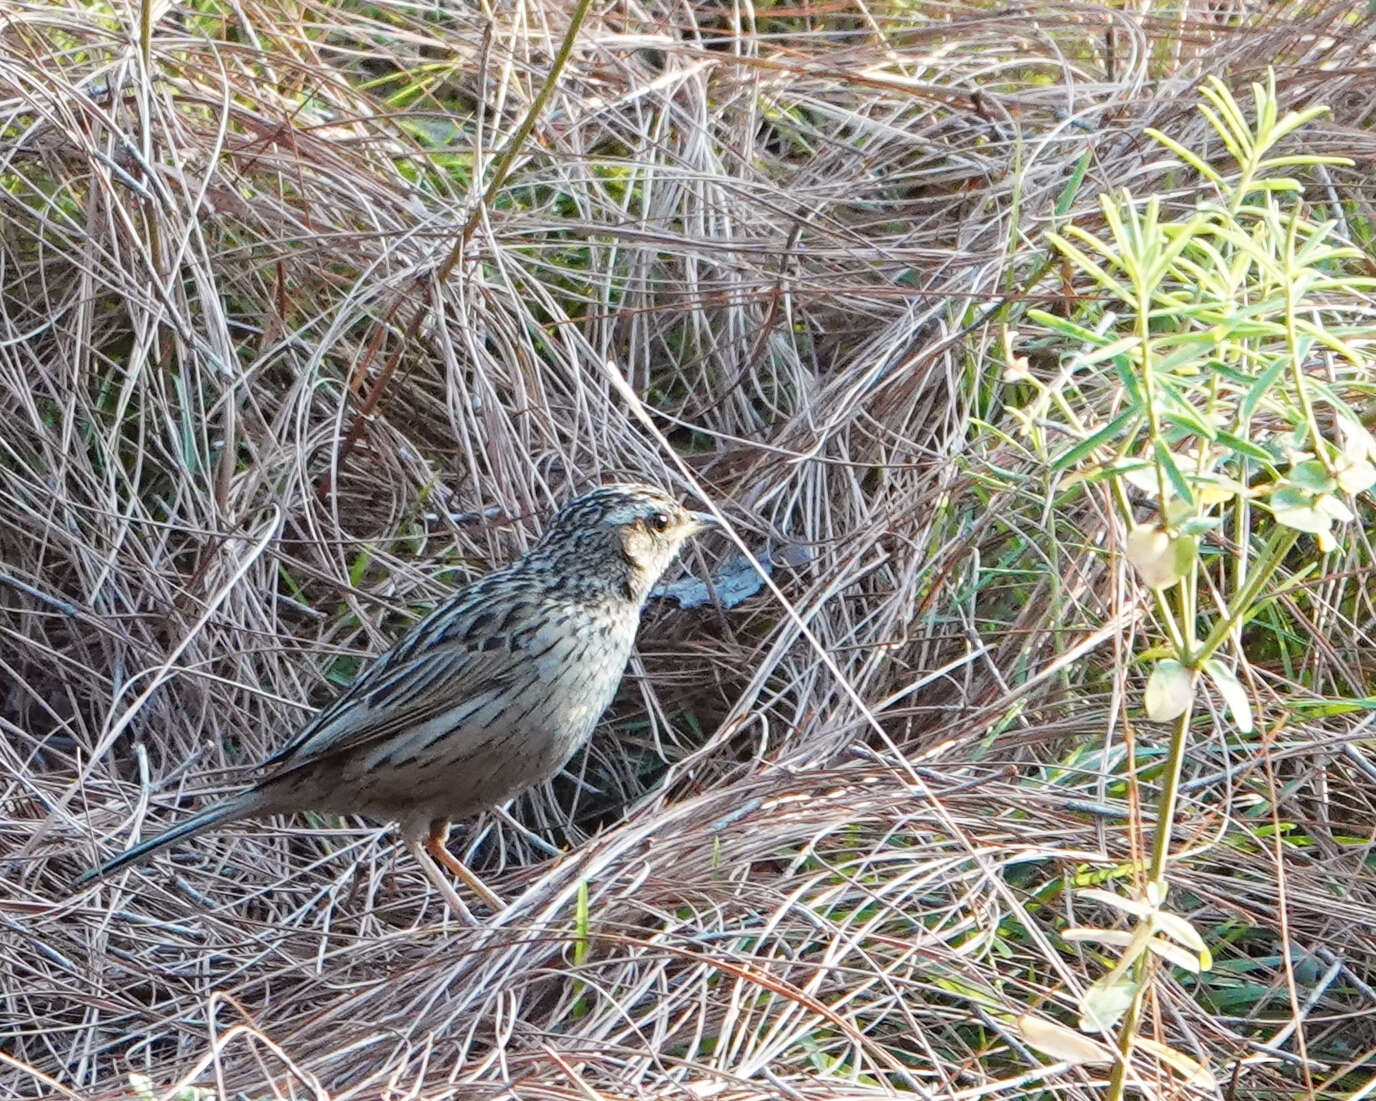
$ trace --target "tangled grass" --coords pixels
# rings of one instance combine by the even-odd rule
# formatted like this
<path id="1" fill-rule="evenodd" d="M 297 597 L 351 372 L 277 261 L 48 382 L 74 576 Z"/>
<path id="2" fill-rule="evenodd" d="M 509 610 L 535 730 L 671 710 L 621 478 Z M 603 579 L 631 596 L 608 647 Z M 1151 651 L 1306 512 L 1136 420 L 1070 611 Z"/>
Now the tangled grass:
<path id="1" fill-rule="evenodd" d="M 1358 159 L 1311 182 L 1348 239 L 1372 255 L 1375 55 L 1348 5 L 1227 5 L 1142 14 L 1096 6 L 941 4 L 780 9 L 617 6 L 590 13 L 530 138 L 510 148 L 573 16 L 562 7 L 317 3 L 120 7 L 15 0 L 0 18 L 0 728 L 0 1092 L 5 1096 L 642 1097 L 1098 1096 L 1105 1067 L 1037 1053 L 1020 1021 L 1028 1014 L 1068 1024 L 1111 958 L 1061 933 L 1110 918 L 1073 888 L 1140 877 L 1162 736 L 1140 717 L 1137 654 L 1154 612 L 1116 553 L 1122 527 L 1099 495 L 1065 492 L 1015 436 L 1006 403 L 1009 330 L 1029 304 L 1068 312 L 1095 290 L 1060 270 L 1043 231 L 1097 214 L 1096 193 L 1125 187 L 1188 209 L 1199 188 L 1142 135 L 1148 125 L 1214 157 L 1193 91 L 1206 73 L 1241 87 L 1274 64 L 1288 106 L 1329 105 L 1304 146 Z M 738 551 L 790 551 L 756 597 L 695 610 L 654 602 L 621 697 L 573 774 L 470 827 L 466 855 L 512 904 L 479 928 L 460 927 L 384 831 L 362 821 L 302 818 L 237 826 L 75 898 L 74 874 L 169 821 L 260 758 L 453 583 L 518 555 L 559 500 L 604 478 L 644 477 L 718 504 L 740 542 L 708 542 L 684 567 L 707 579 Z M 1220 714 L 1199 715 L 1178 813 L 1172 898 L 1214 949 L 1211 973 L 1158 969 L 1144 1034 L 1210 1068 L 1234 1096 L 1363 1096 L 1369 1091 L 1376 953 L 1372 743 L 1358 717 L 1372 686 L 1371 546 L 1357 530 L 1346 555 L 1287 589 L 1268 619 L 1257 736 L 1239 740 Z M 1129 1066 L 1135 1089 L 1157 1097 L 1187 1091 L 1179 1071 L 1139 1050 Z"/>

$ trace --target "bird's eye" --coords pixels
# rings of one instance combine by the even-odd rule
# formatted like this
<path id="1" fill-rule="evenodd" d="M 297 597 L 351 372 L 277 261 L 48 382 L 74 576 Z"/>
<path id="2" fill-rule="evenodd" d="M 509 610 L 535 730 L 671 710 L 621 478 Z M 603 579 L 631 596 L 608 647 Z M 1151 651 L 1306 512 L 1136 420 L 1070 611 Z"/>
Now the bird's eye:
<path id="1" fill-rule="evenodd" d="M 668 529 L 671 524 L 671 518 L 667 512 L 655 512 L 649 519 L 649 525 L 654 531 L 662 533 Z"/>

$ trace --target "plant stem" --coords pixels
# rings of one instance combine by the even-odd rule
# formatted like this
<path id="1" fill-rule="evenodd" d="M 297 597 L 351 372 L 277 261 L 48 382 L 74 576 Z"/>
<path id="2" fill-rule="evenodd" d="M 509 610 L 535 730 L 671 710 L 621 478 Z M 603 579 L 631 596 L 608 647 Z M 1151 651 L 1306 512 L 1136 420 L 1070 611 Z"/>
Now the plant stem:
<path id="1" fill-rule="evenodd" d="M 1169 857 L 1173 820 L 1179 792 L 1180 780 L 1193 710 L 1191 705 L 1174 723 L 1158 803 L 1157 827 L 1153 835 L 1147 882 L 1158 884 L 1164 898 L 1166 865 Z M 1137 1031 L 1148 986 L 1147 977 L 1154 955 L 1145 950 L 1134 963 L 1135 992 L 1131 1003 L 1120 1024 L 1116 1042 L 1121 1058 L 1115 1062 L 1111 1076 L 1106 1101 L 1121 1101 L 1125 1092 L 1130 1056 Z"/>
<path id="2" fill-rule="evenodd" d="M 1244 614 L 1253 607 L 1261 591 L 1278 569 L 1300 534 L 1297 529 L 1277 526 L 1267 546 L 1233 603 L 1232 610 L 1218 620 L 1186 664 L 1193 672 L 1202 669 L 1204 662 L 1214 654 L 1223 641 L 1239 624 Z"/>
<path id="3" fill-rule="evenodd" d="M 1157 827 L 1153 835 L 1148 870 L 1148 884 L 1154 883 L 1164 898 L 1174 818 L 1193 706 L 1177 718 L 1173 727 L 1158 800 Z M 1253 607 L 1263 588 L 1275 573 L 1298 536 L 1296 529 L 1278 528 L 1234 602 L 1232 610 L 1217 622 L 1186 664 L 1196 685 L 1204 663 L 1238 625 L 1245 612 Z M 1131 1003 L 1120 1024 L 1116 1044 L 1121 1057 L 1114 1065 L 1105 1101 L 1122 1101 L 1126 1087 L 1129 1059 L 1139 1025 L 1148 984 L 1148 971 L 1154 958 L 1150 952 L 1144 952 L 1134 965 L 1135 992 Z"/>

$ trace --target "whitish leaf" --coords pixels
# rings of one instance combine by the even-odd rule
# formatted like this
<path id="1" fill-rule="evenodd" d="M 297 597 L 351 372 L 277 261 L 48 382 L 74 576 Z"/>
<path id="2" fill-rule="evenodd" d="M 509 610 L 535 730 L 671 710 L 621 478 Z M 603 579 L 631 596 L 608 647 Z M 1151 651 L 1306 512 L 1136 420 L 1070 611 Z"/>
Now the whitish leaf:
<path id="1" fill-rule="evenodd" d="M 1218 659 L 1209 659 L 1203 664 L 1206 674 L 1221 696 L 1228 710 L 1242 733 L 1250 733 L 1253 729 L 1253 718 L 1249 700 L 1245 690 L 1233 673 Z"/>
<path id="2" fill-rule="evenodd" d="M 1172 659 L 1163 659 L 1156 664 L 1148 680 L 1145 693 L 1144 704 L 1148 717 L 1155 721 L 1169 721 L 1177 718 L 1188 710 L 1192 703 L 1194 691 L 1193 675 L 1183 665 Z"/>
<path id="3" fill-rule="evenodd" d="M 1376 467 L 1364 459 L 1344 459 L 1340 463 L 1336 472 L 1339 487 L 1344 491 L 1354 495 L 1365 491 L 1376 483 Z"/>
<path id="4" fill-rule="evenodd" d="M 1201 936 L 1185 918 L 1165 910 L 1157 910 L 1152 917 L 1157 930 L 1200 955 L 1207 953 L 1207 948 Z"/>
<path id="5" fill-rule="evenodd" d="M 1189 569 L 1193 562 L 1196 548 L 1194 540 L 1186 536 L 1172 538 L 1156 524 L 1135 525 L 1129 532 L 1125 544 L 1125 556 L 1148 586 L 1155 589 L 1165 588 L 1177 582 Z"/>
<path id="6" fill-rule="evenodd" d="M 1148 941 L 1147 946 L 1151 952 L 1165 959 L 1172 964 L 1184 970 L 1196 973 L 1202 970 L 1200 959 L 1196 953 L 1164 939 L 1153 937 Z"/>
<path id="7" fill-rule="evenodd" d="M 1159 486 L 1154 469 L 1148 462 L 1141 460 L 1125 460 L 1113 468 L 1115 473 L 1122 477 L 1127 483 L 1145 496 L 1155 499 Z"/>
<path id="8" fill-rule="evenodd" d="M 1271 496 L 1269 504 L 1277 521 L 1283 525 L 1310 534 L 1328 533 L 1332 525 L 1332 518 L 1316 507 L 1314 496 L 1295 487 L 1287 485 L 1276 490 Z"/>
<path id="9" fill-rule="evenodd" d="M 1338 432 L 1343 441 L 1342 450 L 1345 456 L 1354 459 L 1365 458 L 1376 459 L 1376 438 L 1359 422 L 1347 416 L 1340 416 L 1337 421 Z"/>
<path id="10" fill-rule="evenodd" d="M 133 1096 L 140 1101 L 157 1101 L 161 1099 L 173 1101 L 211 1101 L 215 1094 L 209 1088 L 194 1086 L 184 1086 L 175 1090 L 169 1094 L 162 1094 L 155 1087 L 151 1078 L 138 1072 L 130 1072 L 128 1077 Z"/>
<path id="11" fill-rule="evenodd" d="M 1340 499 L 1331 494 L 1325 494 L 1318 497 L 1314 503 L 1316 509 L 1339 523 L 1347 523 L 1355 519 L 1354 515 Z"/>
<path id="12" fill-rule="evenodd" d="M 1212 476 L 1206 479 L 1200 479 L 1196 488 L 1196 496 L 1203 505 L 1210 506 L 1221 504 L 1237 496 L 1250 496 L 1250 489 L 1233 479 L 1222 476 Z"/>
<path id="13" fill-rule="evenodd" d="M 1081 1019 L 1080 1028 L 1087 1032 L 1111 1033 L 1131 1004 L 1136 993 L 1137 985 L 1130 973 L 1114 969 L 1090 986 L 1080 1000 Z"/>
<path id="14" fill-rule="evenodd" d="M 1188 1085 L 1207 1091 L 1215 1091 L 1218 1087 L 1218 1082 L 1211 1071 L 1192 1057 L 1149 1038 L 1138 1036 L 1135 1041 L 1135 1046 L 1140 1050 L 1147 1052 L 1179 1074 Z"/>
<path id="15" fill-rule="evenodd" d="M 1098 888 L 1082 888 L 1075 892 L 1076 898 L 1096 902 L 1138 918 L 1149 918 L 1153 912 L 1152 907 L 1141 901 L 1125 897 L 1110 891 Z"/>
<path id="16" fill-rule="evenodd" d="M 1002 375 L 1002 381 L 1011 384 L 1026 381 L 1031 381 L 1033 377 L 1030 371 L 1030 362 L 1026 356 L 1014 356 L 1007 364 Z"/>
<path id="17" fill-rule="evenodd" d="M 1017 1017 L 1016 1024 L 1020 1036 L 1031 1046 L 1056 1059 L 1079 1065 L 1109 1064 L 1114 1061 L 1113 1052 L 1104 1045 L 1089 1037 L 1046 1019 L 1028 1014 Z"/>
<path id="18" fill-rule="evenodd" d="M 1093 927 L 1072 927 L 1064 930 L 1061 935 L 1065 941 L 1074 943 L 1095 941 L 1109 946 L 1122 948 L 1128 946 L 1133 941 L 1133 934 L 1127 931 L 1102 929 Z"/>
<path id="19" fill-rule="evenodd" d="M 1324 465 L 1316 459 L 1298 463 L 1292 467 L 1288 473 L 1288 481 L 1301 489 L 1314 494 L 1327 492 L 1333 488 L 1333 480 Z"/>

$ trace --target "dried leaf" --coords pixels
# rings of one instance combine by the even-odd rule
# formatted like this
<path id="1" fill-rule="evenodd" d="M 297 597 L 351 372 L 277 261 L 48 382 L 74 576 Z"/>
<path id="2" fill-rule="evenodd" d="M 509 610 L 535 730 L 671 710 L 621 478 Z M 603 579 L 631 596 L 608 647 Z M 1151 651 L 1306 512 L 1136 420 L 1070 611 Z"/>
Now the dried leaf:
<path id="1" fill-rule="evenodd" d="M 1019 1034 L 1029 1045 L 1054 1058 L 1078 1065 L 1094 1065 L 1111 1064 L 1114 1060 L 1114 1054 L 1109 1048 L 1092 1038 L 1047 1019 L 1029 1014 L 1025 1014 L 1017 1018 L 1016 1022 Z"/>
<path id="2" fill-rule="evenodd" d="M 1094 941 L 1113 947 L 1125 948 L 1133 941 L 1133 934 L 1129 931 L 1104 929 L 1093 927 L 1072 927 L 1064 930 L 1061 935 L 1065 941 L 1073 943 Z"/>
<path id="3" fill-rule="evenodd" d="M 1132 899 L 1101 888 L 1082 888 L 1076 892 L 1077 898 L 1094 901 L 1141 919 L 1149 918 L 1154 910 L 1151 906 L 1139 900 Z"/>
<path id="4" fill-rule="evenodd" d="M 1153 937 L 1147 941 L 1147 947 L 1151 952 L 1176 966 L 1196 974 L 1202 970 L 1201 961 L 1197 954 L 1169 941 L 1157 937 Z"/>
<path id="5" fill-rule="evenodd" d="M 1188 948 L 1200 954 L 1207 952 L 1205 943 L 1200 935 L 1186 919 L 1168 911 L 1158 910 L 1152 917 L 1158 930 Z"/>
<path id="6" fill-rule="evenodd" d="M 1218 1087 L 1217 1079 L 1209 1069 L 1192 1057 L 1149 1038 L 1138 1036 L 1135 1041 L 1135 1046 L 1140 1050 L 1147 1052 L 1181 1076 L 1188 1085 L 1207 1091 L 1215 1091 Z"/>

